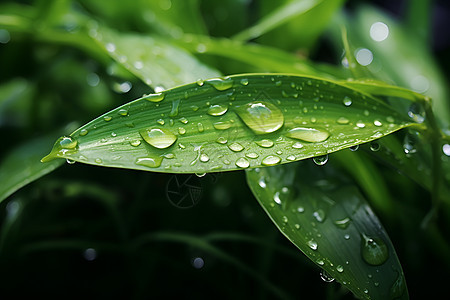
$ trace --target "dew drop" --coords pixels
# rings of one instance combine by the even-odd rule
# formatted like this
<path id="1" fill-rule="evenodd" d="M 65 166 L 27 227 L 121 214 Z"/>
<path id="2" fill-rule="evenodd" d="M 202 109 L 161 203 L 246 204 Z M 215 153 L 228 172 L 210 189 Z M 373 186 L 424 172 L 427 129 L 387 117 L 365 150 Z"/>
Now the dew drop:
<path id="1" fill-rule="evenodd" d="M 282 203 L 281 199 L 280 198 L 280 193 L 278 192 L 277 191 L 274 195 L 273 199 L 275 202 L 276 203 L 279 205 L 283 204 Z"/>
<path id="2" fill-rule="evenodd" d="M 220 130 L 224 130 L 229 129 L 232 125 L 232 123 L 228 121 L 224 121 L 226 122 L 217 122 L 213 124 L 214 128 Z"/>
<path id="3" fill-rule="evenodd" d="M 390 288 L 390 299 L 398 299 L 402 298 L 403 294 L 404 294 L 406 289 L 406 284 L 403 275 L 399 274 L 397 278 Z"/>
<path id="4" fill-rule="evenodd" d="M 425 111 L 423 107 L 423 106 L 418 103 L 413 103 L 409 108 L 408 112 L 408 116 L 413 119 L 413 121 L 417 122 L 418 123 L 423 123 L 425 119 Z"/>
<path id="5" fill-rule="evenodd" d="M 163 158 L 161 157 L 140 157 L 142 158 L 137 158 L 136 163 L 138 165 L 139 165 L 151 168 L 156 168 L 160 166 L 162 162 Z"/>
<path id="6" fill-rule="evenodd" d="M 228 78 L 217 78 L 211 79 L 206 81 L 207 83 L 212 85 L 216 90 L 221 91 L 227 90 L 233 87 L 233 81 L 231 78 L 227 77 Z"/>
<path id="7" fill-rule="evenodd" d="M 288 219 L 287 216 L 282 216 L 282 222 L 284 223 L 288 223 Z"/>
<path id="8" fill-rule="evenodd" d="M 350 235 L 349 234 L 345 234 L 344 237 L 345 240 L 349 240 L 350 239 Z"/>
<path id="9" fill-rule="evenodd" d="M 327 140 L 330 135 L 328 131 L 321 129 L 311 128 L 299 127 L 295 127 L 297 128 L 290 129 L 286 134 L 286 136 L 292 138 L 302 140 L 308 142 L 322 142 L 326 140 Z"/>
<path id="10" fill-rule="evenodd" d="M 364 128 L 366 126 L 362 121 L 358 121 L 356 124 L 357 128 Z"/>
<path id="11" fill-rule="evenodd" d="M 128 116 L 128 109 L 119 109 L 118 114 L 121 116 Z"/>
<path id="12" fill-rule="evenodd" d="M 312 240 L 307 241 L 307 245 L 313 250 L 317 250 L 318 246 L 317 242 L 315 240 L 311 239 Z"/>
<path id="13" fill-rule="evenodd" d="M 143 98 L 145 99 L 152 102 L 159 102 L 163 100 L 165 96 L 165 94 L 163 93 L 157 93 L 153 94 L 147 95 Z"/>
<path id="14" fill-rule="evenodd" d="M 295 142 L 292 146 L 292 148 L 296 149 L 300 149 L 304 147 L 303 144 L 302 144 L 299 142 Z"/>
<path id="15" fill-rule="evenodd" d="M 240 167 L 241 168 L 248 168 L 250 165 L 249 161 L 245 158 L 242 157 L 240 158 L 235 162 L 236 166 Z M 261 182 L 260 185 L 261 187 Z M 265 188 L 265 185 L 264 186 Z"/>
<path id="16" fill-rule="evenodd" d="M 203 152 L 200 156 L 200 161 L 203 162 L 208 162 L 210 159 L 208 155 L 204 153 Z"/>
<path id="17" fill-rule="evenodd" d="M 216 142 L 222 144 L 226 144 L 227 143 L 227 139 L 223 137 L 218 137 L 220 138 L 217 138 Z"/>
<path id="18" fill-rule="evenodd" d="M 323 209 L 319 209 L 313 213 L 314 218 L 319 222 L 322 223 L 324 222 L 326 216 L 325 211 L 321 210 Z"/>
<path id="19" fill-rule="evenodd" d="M 245 148 L 242 145 L 236 142 L 233 143 L 229 145 L 228 146 L 229 149 L 235 152 L 239 152 L 243 150 Z"/>
<path id="20" fill-rule="evenodd" d="M 239 116 L 243 121 L 254 133 L 259 134 L 264 134 L 274 132 L 281 128 L 284 123 L 284 118 L 283 114 L 280 109 L 273 104 L 261 101 L 255 101 L 242 106 L 236 107 L 236 111 Z"/>
<path id="21" fill-rule="evenodd" d="M 321 166 L 325 165 L 328 161 L 328 155 L 321 155 L 323 156 L 318 156 L 313 158 L 314 163 L 319 166 Z"/>
<path id="22" fill-rule="evenodd" d="M 359 145 L 357 145 L 349 147 L 350 151 L 357 151 L 359 149 Z"/>
<path id="23" fill-rule="evenodd" d="M 336 267 L 336 270 L 340 273 L 342 273 L 344 270 L 343 266 L 339 265 Z"/>
<path id="24" fill-rule="evenodd" d="M 349 120 L 348 119 L 344 117 L 341 117 L 337 119 L 337 123 L 343 125 L 345 125 L 349 123 Z"/>
<path id="25" fill-rule="evenodd" d="M 419 141 L 419 133 L 414 131 L 409 131 L 405 136 L 403 143 L 404 152 L 407 154 L 412 154 L 417 152 L 416 145 Z"/>
<path id="26" fill-rule="evenodd" d="M 212 116 L 219 116 L 223 115 L 227 112 L 228 108 L 227 106 L 216 104 L 218 105 L 212 105 L 208 108 L 207 113 Z"/>
<path id="27" fill-rule="evenodd" d="M 179 126 L 178 131 L 180 135 L 184 135 L 186 133 L 186 129 L 182 127 L 180 127 Z"/>
<path id="28" fill-rule="evenodd" d="M 184 117 L 183 117 L 179 119 L 180 122 L 184 124 L 187 124 L 188 123 L 188 119 Z"/>
<path id="29" fill-rule="evenodd" d="M 78 144 L 77 140 L 69 136 L 64 136 L 60 138 L 56 143 L 57 144 L 59 143 L 60 148 L 63 149 L 74 149 L 76 148 Z"/>
<path id="30" fill-rule="evenodd" d="M 374 122 L 373 122 L 375 126 L 379 127 L 382 126 L 382 122 L 378 120 L 374 120 Z"/>
<path id="31" fill-rule="evenodd" d="M 347 229 L 351 222 L 350 218 L 346 217 L 347 218 L 344 218 L 340 220 L 335 221 L 334 223 L 338 228 L 343 229 Z"/>
<path id="32" fill-rule="evenodd" d="M 249 84 L 249 83 L 248 79 L 243 78 L 243 79 L 240 80 L 240 84 L 245 86 Z"/>
<path id="33" fill-rule="evenodd" d="M 372 141 L 370 144 L 370 150 L 374 152 L 379 151 L 380 149 L 380 144 L 378 142 Z"/>
<path id="34" fill-rule="evenodd" d="M 103 163 L 102 159 L 98 158 L 96 158 L 95 161 L 96 163 L 101 164 Z"/>
<path id="35" fill-rule="evenodd" d="M 103 119 L 107 122 L 111 121 L 112 117 L 110 116 L 104 116 L 104 118 Z"/>
<path id="36" fill-rule="evenodd" d="M 345 96 L 343 100 L 343 104 L 348 107 L 349 106 L 352 104 L 352 101 L 350 97 L 346 96 Z"/>
<path id="37" fill-rule="evenodd" d="M 261 147 L 265 148 L 269 148 L 273 146 L 274 144 L 275 143 L 271 140 L 265 139 L 259 141 L 255 141 L 256 144 Z"/>
<path id="38" fill-rule="evenodd" d="M 165 123 L 166 122 L 162 119 L 158 119 L 156 122 L 161 125 L 164 125 Z"/>
<path id="39" fill-rule="evenodd" d="M 266 188 L 266 184 L 265 179 L 266 178 L 262 177 L 258 180 L 258 185 L 262 188 Z"/>
<path id="40" fill-rule="evenodd" d="M 164 149 L 169 147 L 174 144 L 174 143 L 177 139 L 177 137 L 170 131 L 165 129 L 155 128 L 146 128 L 148 129 L 143 129 L 139 131 L 140 134 L 145 141 L 149 144 L 156 148 L 160 149 Z"/>
<path id="41" fill-rule="evenodd" d="M 197 126 L 199 132 L 203 132 L 204 131 L 204 127 L 202 123 L 198 123 Z"/>
<path id="42" fill-rule="evenodd" d="M 69 164 L 75 164 L 76 161 L 70 159 L 66 159 L 66 162 Z"/>
<path id="43" fill-rule="evenodd" d="M 300 229 L 301 226 L 299 224 L 295 224 L 294 226 L 297 230 Z"/>
<path id="44" fill-rule="evenodd" d="M 261 163 L 266 166 L 272 166 L 278 164 L 281 160 L 281 158 L 277 156 L 273 155 L 269 155 L 264 158 Z"/>
<path id="45" fill-rule="evenodd" d="M 245 156 L 249 158 L 254 159 L 258 158 L 260 156 L 256 153 L 252 152 L 248 153 L 246 153 Z"/>
<path id="46" fill-rule="evenodd" d="M 88 130 L 86 129 L 81 129 L 79 134 L 80 136 L 84 136 L 88 134 Z"/>
<path id="47" fill-rule="evenodd" d="M 373 266 L 382 265 L 388 259 L 389 255 L 388 248 L 385 243 L 381 238 L 373 238 L 369 237 L 362 233 L 361 240 L 361 254 L 364 261 L 370 265 L 375 265 Z"/>

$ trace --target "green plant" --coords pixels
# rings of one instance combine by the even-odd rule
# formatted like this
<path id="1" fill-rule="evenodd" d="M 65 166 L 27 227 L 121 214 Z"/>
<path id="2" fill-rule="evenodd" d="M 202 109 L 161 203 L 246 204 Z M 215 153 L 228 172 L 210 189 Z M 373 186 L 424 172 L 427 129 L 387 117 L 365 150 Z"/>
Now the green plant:
<path id="1" fill-rule="evenodd" d="M 9 71 L 1 76 L 0 122 L 3 140 L 8 142 L 0 169 L 0 200 L 6 202 L 0 241 L 0 263 L 7 272 L 1 284 L 9 295 L 14 290 L 16 277 L 23 278 L 26 293 L 58 294 L 95 281 L 95 288 L 82 288 L 99 295 L 140 297 L 166 292 L 168 296 L 204 297 L 214 291 L 226 298 L 249 298 L 256 283 L 259 297 L 289 298 L 320 290 L 320 280 L 305 279 L 317 268 L 325 281 L 337 281 L 317 296 L 333 299 L 356 297 L 364 299 L 409 299 L 408 290 L 416 296 L 433 295 L 450 266 L 448 236 L 450 167 L 449 104 L 445 80 L 425 45 L 430 2 L 411 1 L 409 14 L 422 25 L 399 24 L 371 6 L 359 6 L 347 17 L 341 0 L 281 1 L 169 1 L 61 1 L 1 4 L 0 22 L 1 60 Z M 317 42 L 325 34 L 333 49 L 329 52 L 339 64 L 318 63 L 303 56 L 317 52 Z M 425 260 L 443 265 L 433 280 L 421 280 Z M 305 254 L 309 261 L 279 236 L 256 203 L 258 203 L 288 240 Z M 189 210 L 170 209 L 166 197 L 178 206 L 194 206 L 202 193 L 209 198 Z M 244 283 L 233 283 L 238 293 L 223 286 L 229 283 L 228 274 L 236 274 Z M 182 261 L 191 259 L 194 268 L 205 268 L 205 274 L 195 274 Z M 174 289 L 173 273 L 186 280 Z M 43 156 L 56 136 L 60 136 L 49 155 Z M 48 288 L 47 280 L 57 281 L 61 288 Z M 90 264 L 74 261 L 72 257 L 84 257 Z M 211 285 L 200 290 L 196 279 Z M 163 284 L 170 284 L 170 290 L 156 289 Z M 76 165 L 59 168 L 63 161 Z M 183 244 L 183 254 L 173 244 Z M 185 203 L 185 192 L 193 203 Z M 113 260 L 119 271 L 110 268 Z M 248 27 L 248 18 L 256 18 Z M 406 39 L 413 33 L 418 39 Z M 427 290 L 423 284 L 435 286 Z"/>

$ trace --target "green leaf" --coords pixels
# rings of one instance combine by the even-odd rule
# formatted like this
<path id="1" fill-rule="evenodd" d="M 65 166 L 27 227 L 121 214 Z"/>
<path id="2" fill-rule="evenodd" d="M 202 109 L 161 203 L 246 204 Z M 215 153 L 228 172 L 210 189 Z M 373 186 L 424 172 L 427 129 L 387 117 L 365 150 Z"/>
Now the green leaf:
<path id="1" fill-rule="evenodd" d="M 183 39 L 173 41 L 191 52 L 198 52 L 199 54 L 214 55 L 224 58 L 233 60 L 250 65 L 260 71 L 267 72 L 293 73 L 312 76 L 346 78 L 343 74 L 342 70 L 330 65 L 321 65 L 296 56 L 291 53 L 275 48 L 261 45 L 254 43 L 247 43 L 225 38 L 213 38 L 205 36 L 186 34 Z"/>
<path id="2" fill-rule="evenodd" d="M 70 137 L 62 137 L 56 142 L 53 150 L 43 161 L 61 157 L 85 163 L 114 167 L 176 173 L 201 173 L 243 169 L 280 164 L 326 154 L 373 140 L 414 124 L 408 117 L 398 113 L 381 101 L 333 82 L 314 78 L 275 74 L 245 74 L 223 78 L 218 78 L 186 85 L 156 94 L 148 95 L 112 110 L 75 131 Z"/>
<path id="3" fill-rule="evenodd" d="M 318 166 L 311 166 L 303 162 L 299 163 L 247 171 L 247 180 L 252 191 L 266 212 L 281 232 L 309 258 L 339 282 L 351 290 L 359 299 L 409 299 L 402 269 L 392 244 L 380 222 L 357 189 L 337 177 L 317 170 Z M 335 181 L 327 179 L 333 177 Z"/>
<path id="4" fill-rule="evenodd" d="M 3 159 L 0 165 L 0 203 L 20 188 L 49 173 L 64 163 L 62 160 L 57 160 L 53 161 L 48 164 L 44 164 L 40 163 L 40 159 L 45 152 L 47 146 L 54 138 L 53 134 L 52 136 L 29 141 L 16 148 L 8 155 Z"/>
<path id="5" fill-rule="evenodd" d="M 284 5 L 281 6 L 263 18 L 255 25 L 246 29 L 240 33 L 234 36 L 233 39 L 240 40 L 249 40 L 258 37 L 284 23 L 307 12 L 324 0 L 304 0 L 302 1 L 290 1 Z"/>
<path id="6" fill-rule="evenodd" d="M 219 72 L 203 64 L 188 52 L 181 48 L 166 41 L 166 39 L 156 36 L 133 34 L 118 33 L 105 27 L 97 27 L 94 22 L 90 31 L 91 36 L 106 50 L 111 57 L 148 85 L 154 88 L 162 88 L 164 89 L 205 78 L 220 76 Z"/>

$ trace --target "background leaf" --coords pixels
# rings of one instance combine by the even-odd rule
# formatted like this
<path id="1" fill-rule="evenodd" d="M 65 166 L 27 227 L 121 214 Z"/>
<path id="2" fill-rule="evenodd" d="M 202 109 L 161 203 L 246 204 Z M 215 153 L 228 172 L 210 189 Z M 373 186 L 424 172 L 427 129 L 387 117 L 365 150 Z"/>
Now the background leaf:
<path id="1" fill-rule="evenodd" d="M 408 295 L 402 269 L 392 244 L 382 225 L 360 193 L 353 187 L 327 172 L 321 172 L 306 162 L 247 171 L 247 180 L 254 194 L 269 216 L 283 234 L 314 262 L 332 277 L 351 290 L 359 299 L 408 299 Z"/>

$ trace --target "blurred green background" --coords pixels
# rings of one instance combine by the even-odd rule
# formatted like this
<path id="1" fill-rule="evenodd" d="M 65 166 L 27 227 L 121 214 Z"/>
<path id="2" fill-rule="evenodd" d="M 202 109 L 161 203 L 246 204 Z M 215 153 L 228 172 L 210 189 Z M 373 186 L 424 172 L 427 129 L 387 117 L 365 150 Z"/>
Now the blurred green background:
<path id="1" fill-rule="evenodd" d="M 289 1 L 239 0 L 140 0 L 126 1 L 74 0 L 3 1 L 0 5 L 0 135 L 1 186 L 18 170 L 32 174 L 44 174 L 57 167 L 59 162 L 45 168 L 34 163 L 49 151 L 54 140 L 62 134 L 67 134 L 106 111 L 158 89 L 172 87 L 147 82 L 134 72 L 138 67 L 127 67 L 109 56 L 87 33 L 97 24 L 122 32 L 132 32 L 145 36 L 157 36 L 193 59 L 208 67 L 212 74 L 234 74 L 242 72 L 280 72 L 283 64 L 295 71 L 310 70 L 337 78 L 350 77 L 350 71 L 343 67 L 343 50 L 340 25 L 346 26 L 350 43 L 354 49 L 371 49 L 374 61 L 363 71 L 370 76 L 433 96 L 436 113 L 443 128 L 448 130 L 448 77 L 450 73 L 450 9 L 447 1 L 323 1 L 318 8 L 306 14 L 291 16 L 260 36 L 254 36 L 245 30 Z M 155 299 L 172 297 L 200 299 L 262 299 L 287 298 L 352 299 L 353 295 L 336 283 L 326 283 L 320 279 L 319 269 L 279 233 L 250 192 L 243 172 L 220 173 L 206 176 L 161 174 L 97 167 L 78 164 L 63 166 L 7 197 L 0 205 L 0 299 L 17 299 L 21 297 Z M 447 205 L 435 225 L 423 230 L 419 227 L 430 206 L 429 192 L 406 176 L 374 160 L 396 205 L 389 216 L 377 211 L 393 242 L 404 270 L 412 299 L 437 298 L 445 292 L 450 266 L 449 226 Z M 370 39 L 366 29 L 375 20 L 386 22 L 397 38 L 384 48 Z M 242 55 L 227 38 L 246 41 L 261 47 Z M 153 76 L 173 74 L 173 85 L 198 79 L 177 76 L 183 72 L 168 68 Z M 173 204 L 176 192 L 196 204 L 186 209 Z M 174 180 L 191 182 L 192 187 L 173 187 Z M 211 39 L 220 42 L 215 50 L 205 42 Z M 273 65 L 266 56 L 251 53 L 273 53 Z M 326 168 L 334 168 L 332 154 Z M 154 57 L 163 61 L 170 58 L 158 54 Z M 128 44 L 130 51 L 140 46 Z M 182 66 L 187 74 L 192 66 Z M 401 139 L 406 133 L 400 132 L 395 135 Z M 285 54 L 286 61 L 275 62 Z M 33 162 L 26 160 L 31 152 Z M 295 60 L 302 66 L 292 66 Z"/>

